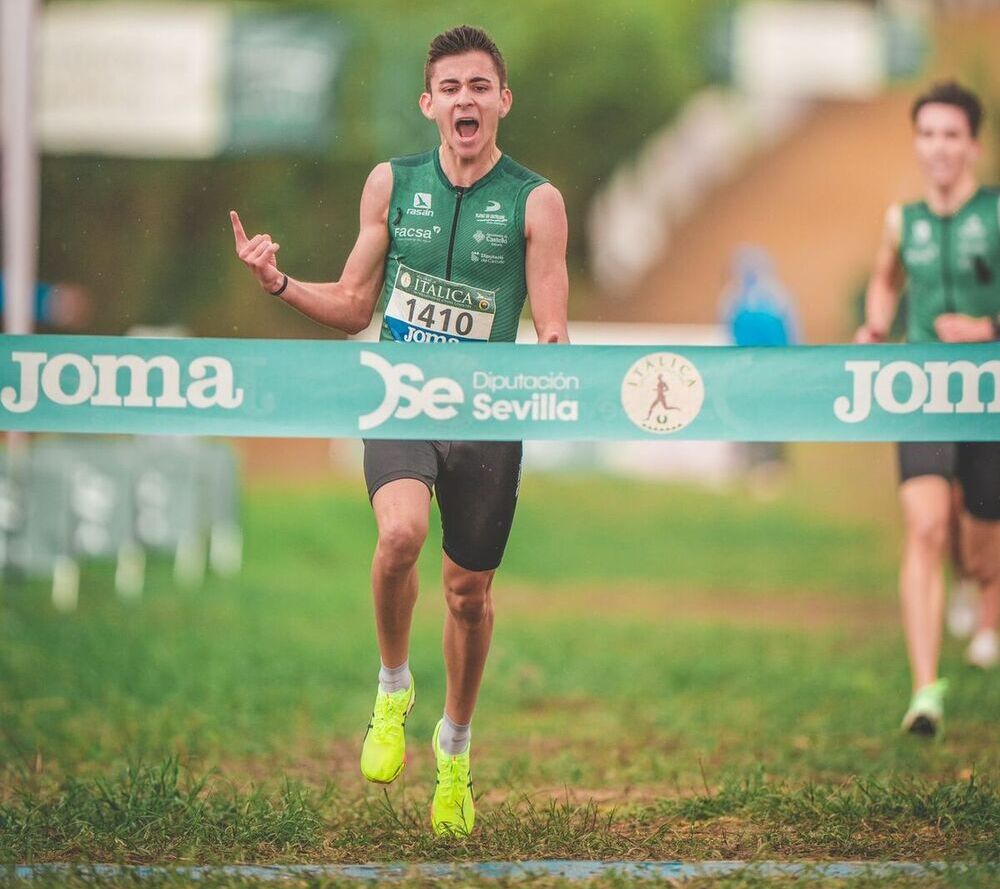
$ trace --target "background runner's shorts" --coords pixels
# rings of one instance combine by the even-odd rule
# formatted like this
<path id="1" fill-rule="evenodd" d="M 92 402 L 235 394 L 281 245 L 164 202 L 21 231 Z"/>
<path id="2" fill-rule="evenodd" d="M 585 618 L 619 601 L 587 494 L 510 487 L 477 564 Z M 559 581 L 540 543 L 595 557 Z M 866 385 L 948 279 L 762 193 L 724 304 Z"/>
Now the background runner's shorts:
<path id="1" fill-rule="evenodd" d="M 922 475 L 938 475 L 950 481 L 956 480 L 961 484 L 966 508 L 971 515 L 982 520 L 995 521 L 1000 520 L 1000 441 L 947 443 L 927 442 L 904 442 L 898 444 L 898 451 L 901 483 Z"/>
<path id="2" fill-rule="evenodd" d="M 364 440 L 364 469 L 369 498 L 373 498 L 378 489 L 388 482 L 404 478 L 420 479 L 437 496 L 441 514 L 444 552 L 460 567 L 473 571 L 493 570 L 500 564 L 512 526 L 520 480 L 522 442 L 391 440 Z"/>

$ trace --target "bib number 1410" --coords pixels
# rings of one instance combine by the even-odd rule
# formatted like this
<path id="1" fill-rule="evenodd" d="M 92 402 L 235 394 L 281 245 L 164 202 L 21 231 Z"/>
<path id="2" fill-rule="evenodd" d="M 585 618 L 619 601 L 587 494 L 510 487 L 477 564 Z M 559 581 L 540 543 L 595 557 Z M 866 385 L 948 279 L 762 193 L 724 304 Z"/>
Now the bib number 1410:
<path id="1" fill-rule="evenodd" d="M 466 336 L 472 331 L 474 320 L 471 313 L 464 311 L 456 311 L 450 307 L 437 305 L 433 303 L 411 298 L 403 302 L 408 312 L 407 319 L 411 324 L 418 322 L 428 329 L 438 329 L 445 333 L 454 332 L 461 336 Z M 423 302 L 423 308 L 419 307 Z M 454 328 L 450 327 L 454 322 Z"/>

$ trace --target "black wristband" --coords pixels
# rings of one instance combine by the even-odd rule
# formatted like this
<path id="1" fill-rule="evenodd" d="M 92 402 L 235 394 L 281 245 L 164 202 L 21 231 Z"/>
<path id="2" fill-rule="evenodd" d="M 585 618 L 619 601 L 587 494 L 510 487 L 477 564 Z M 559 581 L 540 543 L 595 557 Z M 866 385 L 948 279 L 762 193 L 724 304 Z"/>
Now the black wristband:
<path id="1" fill-rule="evenodd" d="M 993 316 L 993 328 L 994 340 L 1000 340 L 1000 315 Z"/>
<path id="2" fill-rule="evenodd" d="M 283 274 L 283 280 L 281 286 L 275 291 L 269 291 L 270 295 L 275 296 L 281 296 L 285 290 L 288 284 L 289 278 L 287 274 Z"/>

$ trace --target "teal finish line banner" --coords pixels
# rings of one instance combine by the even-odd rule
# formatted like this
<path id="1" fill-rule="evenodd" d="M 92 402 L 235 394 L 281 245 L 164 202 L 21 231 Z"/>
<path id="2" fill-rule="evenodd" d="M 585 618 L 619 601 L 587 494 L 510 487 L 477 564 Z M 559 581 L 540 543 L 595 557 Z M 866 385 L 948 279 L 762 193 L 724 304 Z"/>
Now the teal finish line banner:
<path id="1" fill-rule="evenodd" d="M 0 338 L 0 428 L 11 430 L 100 433 L 496 440 L 537 439 L 857 440 L 1000 440 L 1000 348 L 997 344 L 788 347 L 784 348 L 475 344 L 457 346 L 329 341 L 128 338 L 76 336 L 4 336 Z"/>

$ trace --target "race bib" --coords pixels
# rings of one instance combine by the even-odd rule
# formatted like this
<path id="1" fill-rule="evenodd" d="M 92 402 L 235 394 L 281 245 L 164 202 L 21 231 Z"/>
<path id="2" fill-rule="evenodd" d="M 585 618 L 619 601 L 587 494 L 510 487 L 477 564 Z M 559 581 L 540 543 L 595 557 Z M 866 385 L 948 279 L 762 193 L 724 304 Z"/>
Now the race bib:
<path id="1" fill-rule="evenodd" d="M 392 291 L 384 312 L 384 321 L 394 340 L 409 342 L 484 342 L 489 340 L 494 321 L 496 308 L 495 292 L 481 289 L 429 275 L 409 268 L 400 264 Z"/>

